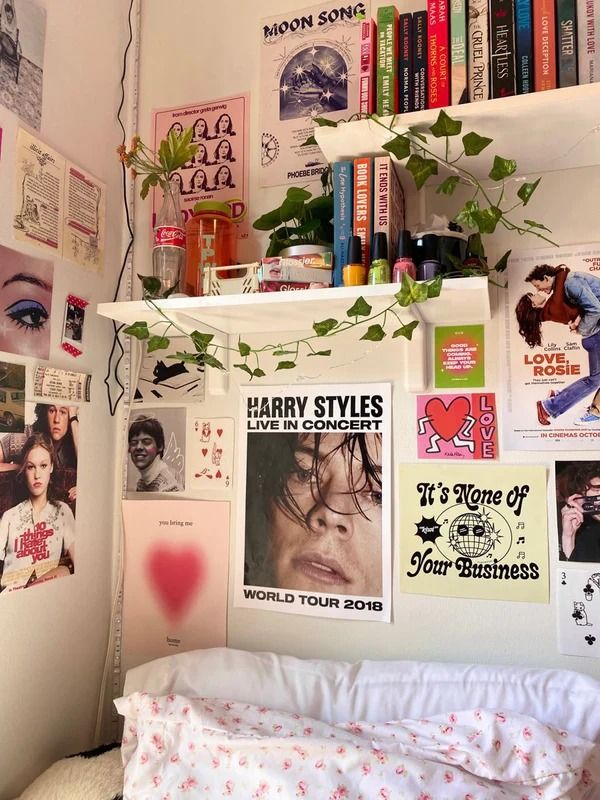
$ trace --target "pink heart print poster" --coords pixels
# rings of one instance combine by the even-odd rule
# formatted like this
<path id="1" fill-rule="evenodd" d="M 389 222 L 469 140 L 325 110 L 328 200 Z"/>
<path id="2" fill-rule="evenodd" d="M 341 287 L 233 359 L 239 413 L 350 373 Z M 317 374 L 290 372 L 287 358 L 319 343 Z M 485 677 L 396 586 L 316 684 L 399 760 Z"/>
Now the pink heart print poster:
<path id="1" fill-rule="evenodd" d="M 159 501 L 125 500 L 123 504 L 125 539 L 122 663 L 123 671 L 152 659 L 176 652 L 225 645 L 229 544 L 229 503 L 193 500 Z"/>
<path id="2" fill-rule="evenodd" d="M 421 395 L 417 397 L 417 438 L 419 458 L 456 459 L 468 460 L 497 458 L 497 422 L 495 394 L 484 392 L 479 393 L 444 394 L 440 395 Z"/>

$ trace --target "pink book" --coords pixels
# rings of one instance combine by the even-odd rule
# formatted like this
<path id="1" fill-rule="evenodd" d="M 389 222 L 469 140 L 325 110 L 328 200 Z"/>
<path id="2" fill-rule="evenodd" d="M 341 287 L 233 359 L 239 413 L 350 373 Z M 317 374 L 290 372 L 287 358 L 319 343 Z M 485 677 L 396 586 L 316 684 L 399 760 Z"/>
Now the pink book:
<path id="1" fill-rule="evenodd" d="M 428 108 L 438 108 L 450 105 L 450 95 L 449 28 L 449 7 L 448 0 L 427 0 L 428 38 L 428 64 L 429 68 L 428 81 Z"/>
<path id="2" fill-rule="evenodd" d="M 361 114 L 375 114 L 376 100 L 376 23 L 373 19 L 361 21 L 360 69 L 360 107 L 359 109 Z"/>

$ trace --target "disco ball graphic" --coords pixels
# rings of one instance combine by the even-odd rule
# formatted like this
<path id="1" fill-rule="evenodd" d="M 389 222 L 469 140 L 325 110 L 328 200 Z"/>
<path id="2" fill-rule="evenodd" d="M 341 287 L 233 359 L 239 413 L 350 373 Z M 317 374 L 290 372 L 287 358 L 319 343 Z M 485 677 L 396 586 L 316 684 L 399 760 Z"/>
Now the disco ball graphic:
<path id="1" fill-rule="evenodd" d="M 476 513 L 464 513 L 453 520 L 449 530 L 449 542 L 454 551 L 465 557 L 474 558 L 486 555 L 493 547 L 498 538 L 496 531 L 487 516 Z"/>

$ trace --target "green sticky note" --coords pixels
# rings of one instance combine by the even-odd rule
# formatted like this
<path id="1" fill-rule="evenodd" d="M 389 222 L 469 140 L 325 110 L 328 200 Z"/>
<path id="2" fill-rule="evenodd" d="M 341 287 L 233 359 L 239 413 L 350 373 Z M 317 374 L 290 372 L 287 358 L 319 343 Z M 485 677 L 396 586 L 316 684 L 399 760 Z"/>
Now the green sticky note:
<path id="1" fill-rule="evenodd" d="M 450 326 L 436 327 L 434 335 L 434 354 L 435 358 L 434 375 L 435 388 L 476 388 L 485 386 L 484 339 L 484 325 L 474 325 L 460 326 Z"/>

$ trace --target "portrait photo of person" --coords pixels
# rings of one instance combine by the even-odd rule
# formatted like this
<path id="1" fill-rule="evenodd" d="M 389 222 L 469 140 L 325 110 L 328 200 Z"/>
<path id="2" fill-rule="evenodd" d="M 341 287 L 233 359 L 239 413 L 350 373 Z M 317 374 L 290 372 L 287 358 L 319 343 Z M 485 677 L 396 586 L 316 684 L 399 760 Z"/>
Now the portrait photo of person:
<path id="1" fill-rule="evenodd" d="M 233 181 L 231 170 L 227 165 L 222 165 L 217 171 L 215 175 L 215 181 L 214 190 L 218 190 L 226 188 L 235 188 L 235 184 Z"/>
<path id="2" fill-rule="evenodd" d="M 190 180 L 189 188 L 186 193 L 191 194 L 201 192 L 205 192 L 209 190 L 208 181 L 206 173 L 202 168 L 198 168 L 193 174 Z"/>
<path id="3" fill-rule="evenodd" d="M 557 461 L 555 465 L 557 512 L 560 561 L 600 562 L 600 461 L 575 461 L 563 462 Z"/>
<path id="4" fill-rule="evenodd" d="M 179 122 L 173 122 L 167 132 L 167 137 L 172 133 L 178 136 L 182 134 L 184 129 L 182 124 Z"/>
<path id="5" fill-rule="evenodd" d="M 213 160 L 212 163 L 216 164 L 228 162 L 235 162 L 236 159 L 234 158 L 231 144 L 228 139 L 222 139 L 217 145 L 214 150 Z"/>
<path id="6" fill-rule="evenodd" d="M 248 433 L 247 454 L 245 557 L 244 584 L 334 594 L 380 597 L 383 590 L 382 563 L 382 439 L 380 433 L 253 433 Z"/>
<path id="7" fill-rule="evenodd" d="M 15 493 L 16 505 L 4 512 L 0 520 L 0 591 L 14 591 L 56 578 L 66 576 L 74 572 L 75 519 L 69 506 L 59 499 L 54 483 L 56 462 L 53 440 L 45 433 L 38 432 L 32 434 L 26 441 L 21 451 L 19 468 L 15 480 Z"/>
<path id="8" fill-rule="evenodd" d="M 209 138 L 220 138 L 226 136 L 235 136 L 236 133 L 233 129 L 233 125 L 231 117 L 228 113 L 222 113 L 217 119 L 214 126 L 214 134 Z"/>
<path id="9" fill-rule="evenodd" d="M 0 245 L 0 315 L 4 318 L 0 327 L 0 350 L 7 352 L 47 359 L 49 355 L 51 336 L 51 319 L 53 280 L 53 265 L 51 261 L 35 258 L 4 246 Z"/>
<path id="10" fill-rule="evenodd" d="M 203 117 L 198 117 L 194 122 L 192 128 L 192 142 L 197 142 L 209 138 L 208 129 L 207 123 Z"/>
<path id="11" fill-rule="evenodd" d="M 130 422 L 128 433 L 128 453 L 129 457 L 127 491 L 144 492 L 175 492 L 184 490 L 185 476 L 185 461 L 184 457 L 185 439 L 185 409 L 153 409 L 151 412 L 136 414 Z"/>

